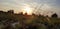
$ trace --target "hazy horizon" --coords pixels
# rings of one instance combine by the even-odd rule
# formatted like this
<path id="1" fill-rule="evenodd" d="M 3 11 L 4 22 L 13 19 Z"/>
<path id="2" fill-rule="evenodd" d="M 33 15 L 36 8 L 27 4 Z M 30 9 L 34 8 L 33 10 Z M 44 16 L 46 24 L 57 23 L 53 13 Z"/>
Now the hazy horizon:
<path id="1" fill-rule="evenodd" d="M 22 11 L 24 6 L 28 6 L 33 9 L 31 9 L 32 11 L 32 13 L 38 14 L 42 14 L 47 15 L 45 14 L 49 15 L 53 14 L 50 12 L 54 12 L 55 13 L 56 12 L 60 18 L 60 0 L 0 0 L 0 10 L 6 11 L 10 9 L 13 9 L 15 13 L 20 12 Z"/>

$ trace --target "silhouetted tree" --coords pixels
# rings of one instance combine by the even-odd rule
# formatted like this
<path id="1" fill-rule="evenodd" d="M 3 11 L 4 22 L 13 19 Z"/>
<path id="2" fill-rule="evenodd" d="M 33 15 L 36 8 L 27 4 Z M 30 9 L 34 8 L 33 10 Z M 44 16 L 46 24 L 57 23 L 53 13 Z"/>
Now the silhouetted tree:
<path id="1" fill-rule="evenodd" d="M 9 10 L 8 13 L 14 13 L 14 10 Z"/>
<path id="2" fill-rule="evenodd" d="M 33 13 L 31 14 L 35 16 L 35 14 Z"/>
<path id="3" fill-rule="evenodd" d="M 0 11 L 0 13 L 3 13 L 3 11 Z"/>
<path id="4" fill-rule="evenodd" d="M 58 16 L 56 13 L 51 16 L 51 17 L 55 18 L 59 17 Z"/>
<path id="5" fill-rule="evenodd" d="M 27 15 L 27 13 L 24 14 Z"/>
<path id="6" fill-rule="evenodd" d="M 23 12 L 19 13 L 22 15 L 23 15 Z"/>

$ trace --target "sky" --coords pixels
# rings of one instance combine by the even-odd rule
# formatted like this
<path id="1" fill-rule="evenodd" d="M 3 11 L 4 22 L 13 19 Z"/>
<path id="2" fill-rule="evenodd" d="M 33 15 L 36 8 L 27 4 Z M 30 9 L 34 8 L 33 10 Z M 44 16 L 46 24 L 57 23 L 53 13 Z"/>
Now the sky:
<path id="1" fill-rule="evenodd" d="M 33 13 L 37 14 L 48 15 L 50 16 L 51 14 L 56 13 L 59 15 L 60 18 L 60 0 L 0 0 L 0 10 L 6 11 L 12 9 L 13 9 L 15 13 L 21 12 L 23 7 L 27 5 L 32 8 L 33 12 Z M 51 13 L 52 12 L 54 13 Z"/>

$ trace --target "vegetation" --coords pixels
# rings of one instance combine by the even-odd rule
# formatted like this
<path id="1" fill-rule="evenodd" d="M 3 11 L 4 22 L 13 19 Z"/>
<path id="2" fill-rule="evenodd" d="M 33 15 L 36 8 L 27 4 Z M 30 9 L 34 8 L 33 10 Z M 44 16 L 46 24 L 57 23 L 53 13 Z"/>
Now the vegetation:
<path id="1" fill-rule="evenodd" d="M 11 10 L 7 12 L 0 11 L 0 29 L 60 29 L 60 18 L 57 18 L 57 15 L 55 14 L 52 15 L 52 17 L 45 16 L 39 15 L 39 16 L 34 14 L 32 15 L 26 15 L 28 14 L 23 15 L 22 13 L 18 14 L 16 14 L 12 11 L 14 10 Z M 55 15 L 56 15 L 56 16 L 55 17 Z"/>

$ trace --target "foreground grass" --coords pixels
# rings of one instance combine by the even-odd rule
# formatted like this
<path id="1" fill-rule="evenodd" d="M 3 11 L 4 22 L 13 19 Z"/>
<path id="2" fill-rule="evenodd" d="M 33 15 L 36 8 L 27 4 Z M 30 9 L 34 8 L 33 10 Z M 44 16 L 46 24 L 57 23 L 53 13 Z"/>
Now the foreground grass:
<path id="1" fill-rule="evenodd" d="M 43 16 L 31 15 L 26 15 L 16 14 L 4 13 L 0 13 L 0 29 L 60 29 L 60 18 L 52 18 Z"/>

